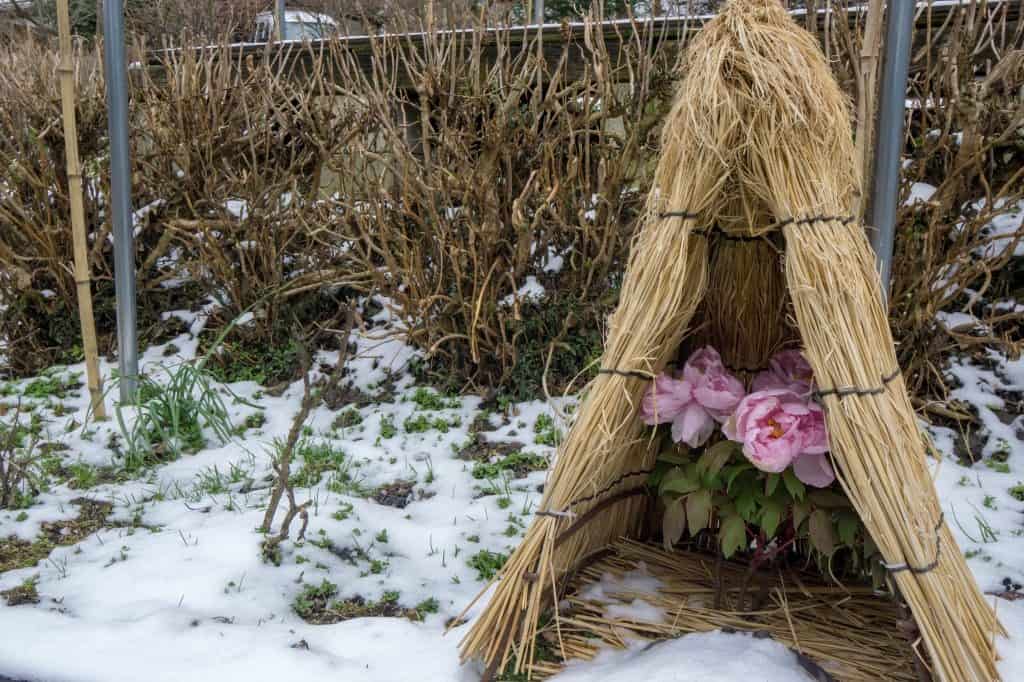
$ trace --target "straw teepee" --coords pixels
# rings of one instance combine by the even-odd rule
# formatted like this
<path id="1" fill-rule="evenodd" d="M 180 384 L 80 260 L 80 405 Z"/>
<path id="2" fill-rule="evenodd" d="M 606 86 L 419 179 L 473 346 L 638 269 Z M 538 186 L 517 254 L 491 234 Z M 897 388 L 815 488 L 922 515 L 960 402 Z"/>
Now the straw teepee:
<path id="1" fill-rule="evenodd" d="M 790 19 L 777 0 L 732 0 L 688 48 L 676 102 L 665 124 L 661 157 L 645 223 L 635 240 L 618 308 L 611 319 L 601 372 L 592 383 L 551 474 L 536 519 L 504 568 L 488 604 L 462 642 L 463 657 L 483 659 L 490 674 L 511 664 L 517 672 L 533 669 L 535 636 L 543 610 L 556 609 L 565 578 L 618 537 L 635 535 L 647 512 L 644 479 L 657 454 L 637 413 L 651 378 L 673 360 L 686 334 L 710 335 L 732 368 L 759 369 L 789 334 L 798 333 L 821 389 L 834 459 L 842 485 L 879 548 L 920 629 L 933 672 L 941 680 L 997 680 L 993 638 L 1002 629 L 979 590 L 945 524 L 926 461 L 925 447 L 898 368 L 873 256 L 862 228 L 851 216 L 859 193 L 848 105 L 814 39 Z M 797 330 L 788 329 L 784 301 L 787 289 Z"/>

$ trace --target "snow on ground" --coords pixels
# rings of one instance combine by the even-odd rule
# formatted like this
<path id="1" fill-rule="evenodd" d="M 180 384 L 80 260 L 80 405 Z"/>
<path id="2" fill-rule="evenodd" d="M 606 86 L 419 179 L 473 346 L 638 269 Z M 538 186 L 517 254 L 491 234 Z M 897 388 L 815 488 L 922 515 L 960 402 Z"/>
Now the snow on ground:
<path id="1" fill-rule="evenodd" d="M 596 680 L 643 680 L 647 682 L 698 682 L 721 681 L 809 682 L 814 679 L 801 668 L 793 652 L 774 641 L 756 638 L 745 634 L 726 634 L 719 632 L 693 634 L 679 639 L 653 643 L 639 642 L 624 652 L 605 651 L 588 663 L 571 663 L 566 670 L 554 678 L 560 682 L 590 682 Z"/>
<path id="2" fill-rule="evenodd" d="M 554 454 L 538 417 L 559 421 L 565 404 L 524 403 L 496 412 L 484 411 L 478 398 L 444 399 L 438 409 L 425 409 L 413 399 L 416 389 L 406 369 L 415 352 L 385 332 L 398 326 L 385 310 L 377 316 L 384 325 L 354 336 L 359 351 L 350 365 L 355 387 L 374 398 L 339 426 L 341 412 L 321 407 L 312 414 L 305 437 L 340 454 L 338 468 L 297 493 L 298 500 L 313 499 L 305 542 L 283 543 L 279 566 L 261 560 L 259 527 L 269 490 L 268 476 L 274 440 L 284 438 L 301 399 L 301 381 L 274 397 L 254 383 L 235 383 L 224 395 L 233 424 L 254 424 L 224 444 L 207 432 L 208 447 L 127 481 L 103 483 L 85 490 L 56 485 L 25 511 L 0 511 L 0 537 L 36 538 L 44 523 L 76 518 L 81 497 L 113 504 L 106 528 L 52 552 L 38 564 L 0 574 L 0 592 L 35 579 L 40 603 L 0 607 L 0 677 L 50 682 L 130 681 L 331 679 L 371 682 L 409 680 L 478 680 L 479 668 L 459 665 L 457 646 L 468 622 L 444 636 L 445 625 L 484 587 L 487 558 L 511 551 L 530 522 L 546 472 L 522 470 L 507 480 L 458 455 L 473 440 L 472 425 L 485 432 L 486 441 L 547 459 Z M 983 461 L 967 469 L 950 456 L 937 467 L 937 483 L 948 518 L 984 591 L 1003 591 L 1002 581 L 1024 582 L 1024 487 L 1024 421 L 1019 412 L 1020 391 L 1024 390 L 1024 361 L 995 356 L 983 366 L 961 363 L 950 370 L 959 385 L 955 396 L 976 406 L 985 427 Z M 706 633 L 652 646 L 640 645 L 570 666 L 556 681 L 619 679 L 789 682 L 810 679 L 792 653 L 779 644 L 742 635 Z M 46 415 L 45 440 L 68 447 L 55 453 L 64 465 L 115 465 L 111 447 L 119 439 L 117 421 L 85 422 L 87 392 L 80 388 L 64 398 L 25 399 Z M 306 623 L 294 610 L 297 599 L 327 581 L 336 587 L 338 599 L 392 600 L 405 609 L 421 609 L 422 621 L 399 617 L 372 617 L 319 625 Z M 1024 602 L 997 601 L 999 612 L 1014 638 L 1000 643 L 1005 679 L 1024 679 L 1024 648 L 1013 644 L 1024 632 Z M 148 348 L 142 362 L 155 376 L 196 353 L 197 341 L 186 334 L 173 342 L 177 352 L 165 358 L 168 346 Z M 640 569 L 620 579 L 609 576 L 590 590 L 655 590 L 657 581 Z M 956 433 L 939 426 L 931 429 L 939 448 L 951 455 Z M 639 600 L 615 608 L 652 618 L 651 605 Z M 84 375 L 83 366 L 55 370 L 55 376 Z M 30 381 L 21 381 L 6 388 L 23 394 Z M 470 622 L 480 611 L 480 602 L 466 615 Z M 189 317 L 194 332 L 202 322 Z"/>

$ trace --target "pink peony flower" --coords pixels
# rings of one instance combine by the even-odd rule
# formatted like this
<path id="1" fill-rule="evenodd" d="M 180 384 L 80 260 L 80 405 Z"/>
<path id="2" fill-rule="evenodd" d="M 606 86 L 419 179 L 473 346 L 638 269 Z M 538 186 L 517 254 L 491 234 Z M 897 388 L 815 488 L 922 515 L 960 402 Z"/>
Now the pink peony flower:
<path id="1" fill-rule="evenodd" d="M 745 395 L 742 382 L 726 370 L 718 352 L 709 346 L 705 346 L 691 355 L 683 369 L 683 378 L 692 384 L 694 398 L 716 421 L 723 423 L 731 414 Z"/>
<path id="2" fill-rule="evenodd" d="M 761 372 L 754 378 L 751 388 L 752 392 L 779 389 L 786 389 L 801 396 L 807 396 L 814 391 L 813 371 L 806 359 L 800 351 L 791 349 L 782 351 L 774 355 L 769 362 L 770 369 Z"/>
<path id="3" fill-rule="evenodd" d="M 672 435 L 675 442 L 684 442 L 693 448 L 704 444 L 712 433 L 716 422 L 724 422 L 740 402 L 744 394 L 743 384 L 726 371 L 718 353 L 712 347 L 705 347 L 693 354 L 684 367 L 681 380 L 663 374 L 656 378 L 651 389 L 644 397 L 641 404 L 641 417 L 647 425 L 672 422 Z"/>
<path id="4" fill-rule="evenodd" d="M 771 389 L 751 393 L 741 401 L 732 418 L 726 422 L 723 431 L 729 439 L 743 443 L 743 454 L 758 468 L 769 473 L 781 473 L 801 455 L 823 454 L 827 449 L 827 439 L 821 407 L 786 389 Z"/>

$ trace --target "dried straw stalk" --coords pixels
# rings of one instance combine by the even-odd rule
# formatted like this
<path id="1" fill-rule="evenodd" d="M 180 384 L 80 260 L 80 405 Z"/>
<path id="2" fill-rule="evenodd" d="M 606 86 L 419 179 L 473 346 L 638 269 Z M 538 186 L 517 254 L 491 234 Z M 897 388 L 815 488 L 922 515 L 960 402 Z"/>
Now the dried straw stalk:
<path id="1" fill-rule="evenodd" d="M 58 0 L 57 6 L 60 58 L 59 69 L 67 172 L 74 254 L 74 273 L 87 376 L 87 384 L 91 400 L 91 408 L 96 418 L 102 419 L 106 417 L 98 360 L 98 352 L 90 284 L 91 284 L 82 192 L 82 179 L 78 151 L 73 58 L 68 0 Z"/>
<path id="2" fill-rule="evenodd" d="M 786 224 L 786 279 L 807 356 L 822 387 L 856 387 L 864 394 L 825 399 L 832 451 L 843 486 L 888 563 L 934 570 L 894 572 L 895 580 L 917 619 L 935 674 L 942 680 L 997 680 L 992 636 L 1001 630 L 945 524 L 925 460 L 924 443 L 900 377 L 892 377 L 897 364 L 871 252 L 861 227 L 850 216 L 859 190 L 848 105 L 813 38 L 790 19 L 776 0 L 734 0 L 701 33 L 684 58 L 685 75 L 663 132 L 663 150 L 649 204 L 647 222 L 635 241 L 618 308 L 612 319 L 603 368 L 656 373 L 677 350 L 707 282 L 707 236 L 696 232 L 714 225 L 732 238 L 765 235 Z M 489 605 L 462 642 L 462 656 L 484 658 L 492 673 L 513 659 L 516 672 L 532 669 L 537 621 L 544 606 L 557 603 L 563 576 L 615 537 L 638 527 L 642 508 L 630 497 L 586 518 L 540 515 L 506 566 Z M 654 453 L 636 413 L 646 382 L 635 377 L 604 373 L 595 380 L 561 452 L 541 505 L 542 511 L 565 512 L 573 501 L 601 490 L 628 472 L 649 466 Z M 580 516 L 629 485 L 628 480 L 570 510 Z M 731 277 L 769 281 L 770 271 L 732 272 Z M 721 304 L 706 307 L 709 315 L 731 315 Z"/>

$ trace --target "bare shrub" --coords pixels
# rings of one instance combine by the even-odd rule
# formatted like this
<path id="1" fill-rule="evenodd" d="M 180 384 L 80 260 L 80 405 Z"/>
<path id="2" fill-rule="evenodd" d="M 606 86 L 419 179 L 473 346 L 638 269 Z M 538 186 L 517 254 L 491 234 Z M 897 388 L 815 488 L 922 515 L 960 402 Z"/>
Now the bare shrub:
<path id="1" fill-rule="evenodd" d="M 232 40 L 249 40 L 253 34 L 256 14 L 271 7 L 265 0 L 232 0 L 228 2 L 213 0 L 147 0 L 143 2 L 131 2 L 126 5 L 126 26 L 132 33 L 144 37 L 149 45 L 158 47 L 163 45 L 202 39 L 207 42 L 227 37 Z"/>
<path id="2" fill-rule="evenodd" d="M 225 377 L 269 381 L 295 377 L 297 357 L 290 330 L 331 318 L 351 292 L 383 293 L 432 367 L 464 384 L 535 396 L 546 370 L 556 391 L 597 355 L 604 316 L 613 306 L 634 223 L 657 154 L 656 133 L 672 84 L 672 50 L 660 47 L 658 35 L 621 25 L 623 49 L 612 49 L 593 24 L 564 29 L 574 40 L 540 45 L 525 31 L 429 33 L 420 47 L 411 37 L 374 37 L 362 52 L 343 45 L 297 46 L 282 60 L 271 50 L 239 56 L 224 46 L 163 54 L 163 71 L 132 71 L 133 201 L 139 212 L 137 258 L 144 341 L 159 338 L 159 312 L 213 302 L 210 330 L 248 312 L 252 319 L 234 328 L 213 368 Z M 1007 229 L 1021 193 L 1022 32 L 1008 21 L 1007 4 L 967 3 L 916 36 L 911 86 L 904 195 L 928 182 L 935 194 L 902 208 L 892 300 L 893 326 L 912 387 L 923 396 L 942 396 L 944 358 L 953 350 L 1020 347 L 1020 312 L 1005 301 L 1021 292 L 1020 228 Z M 77 330 L 54 56 L 41 46 L 25 43 L 1 48 L 0 125 L 0 332 L 15 374 L 76 358 Z M 105 107 L 98 55 L 86 50 L 79 61 L 78 113 L 101 349 L 111 349 L 114 329 L 109 235 L 103 212 L 106 193 Z M 862 31 L 837 12 L 820 35 L 840 81 L 855 97 Z M 980 320 L 960 327 L 965 318 L 938 315 L 953 308 Z"/>
<path id="3" fill-rule="evenodd" d="M 190 278 L 216 303 L 208 329 L 215 330 L 241 315 L 251 313 L 251 320 L 234 328 L 224 347 L 229 354 L 240 343 L 248 347 L 288 346 L 294 317 L 307 324 L 331 317 L 338 307 L 333 293 L 347 281 L 338 250 L 327 237 L 336 206 L 319 199 L 320 169 L 332 146 L 359 130 L 360 123 L 338 109 L 333 99 L 322 94 L 330 88 L 324 77 L 324 56 L 311 54 L 311 71 L 298 79 L 266 55 L 243 64 L 233 61 L 226 47 L 166 53 L 160 81 L 144 74 L 138 89 L 140 182 L 150 183 L 152 193 L 160 192 L 166 238 L 179 249 L 176 276 Z M 280 378 L 289 378 L 290 368 L 282 368 Z"/>
<path id="4" fill-rule="evenodd" d="M 55 362 L 75 362 L 81 359 L 81 344 L 73 274 L 68 191 L 57 77 L 58 55 L 46 45 L 25 41 L 0 47 L 0 58 L 7 66 L 0 74 L 0 169 L 0 267 L 7 276 L 0 280 L 0 338 L 7 343 L 9 370 L 17 375 L 31 374 Z M 76 54 L 77 113 L 89 262 L 92 274 L 100 352 L 113 351 L 116 329 L 114 306 L 112 238 L 106 212 L 109 182 L 105 89 L 99 49 L 80 47 Z M 176 291 L 160 285 L 172 277 L 167 271 L 173 264 L 165 259 L 171 244 L 158 227 L 160 207 L 158 185 L 136 175 L 133 190 L 135 231 L 141 328 L 144 336 L 161 323 L 160 312 L 173 307 Z"/>
<path id="5" fill-rule="evenodd" d="M 348 243 L 350 256 L 375 289 L 387 295 L 407 324 L 409 338 L 435 361 L 469 381 L 485 385 L 507 383 L 529 348 L 532 374 L 522 378 L 538 389 L 548 345 L 574 325 L 595 330 L 613 300 L 641 200 L 648 187 L 653 134 L 669 91 L 671 73 L 666 58 L 641 37 L 630 40 L 613 56 L 591 23 L 583 40 L 567 42 L 554 65 L 535 58 L 539 47 L 531 36 L 500 33 L 487 61 L 484 32 L 429 35 L 420 51 L 401 38 L 374 40 L 371 73 L 363 73 L 354 54 L 338 53 L 336 62 L 338 90 L 365 121 L 367 131 L 336 150 L 327 166 L 345 180 L 338 239 Z M 548 323 L 529 330 L 526 318 L 548 314 Z M 590 358 L 575 356 L 570 377 Z M 513 46 L 510 39 L 526 37 L 523 49 Z"/>
<path id="6" fill-rule="evenodd" d="M 946 388 L 941 372 L 950 351 L 973 353 L 993 348 L 1018 355 L 1024 338 L 1024 314 L 1012 301 L 1024 292 L 1020 266 L 1024 255 L 1024 103 L 1020 95 L 1024 82 L 1024 33 L 1007 24 L 1007 5 L 970 4 L 944 26 L 933 28 L 916 54 L 909 94 L 915 106 L 908 111 L 907 152 L 894 272 L 891 321 L 899 342 L 901 361 L 911 378 L 911 389 L 923 396 L 944 396 Z M 939 311 L 958 311 L 961 315 L 941 315 Z"/>

